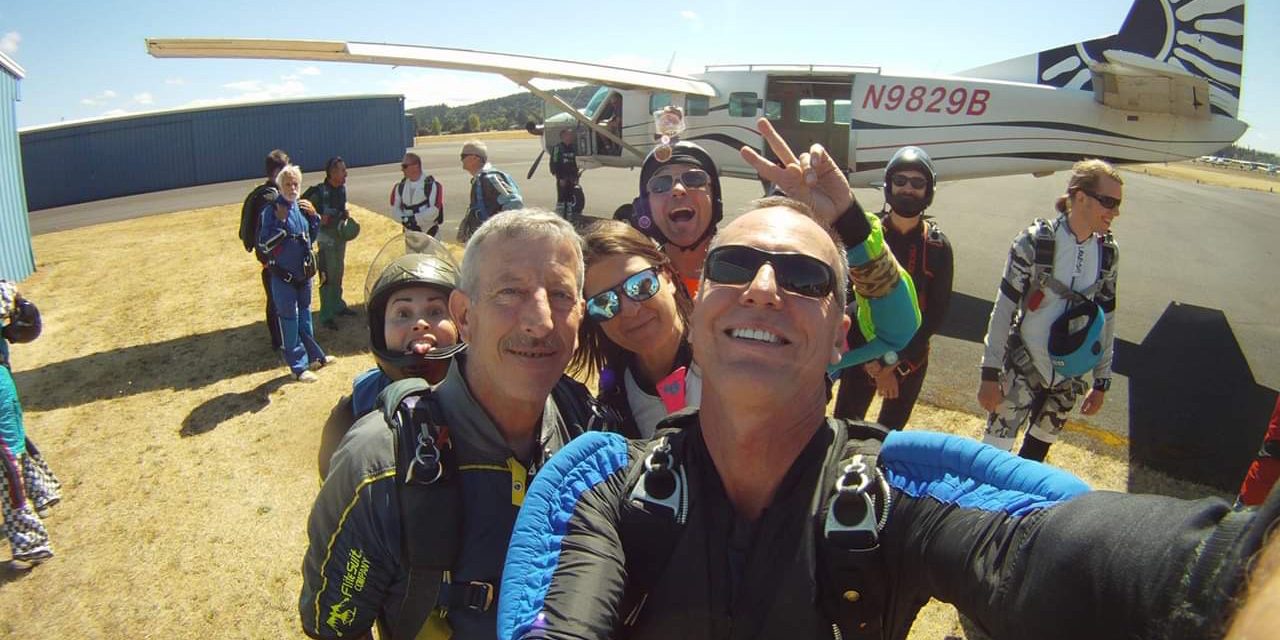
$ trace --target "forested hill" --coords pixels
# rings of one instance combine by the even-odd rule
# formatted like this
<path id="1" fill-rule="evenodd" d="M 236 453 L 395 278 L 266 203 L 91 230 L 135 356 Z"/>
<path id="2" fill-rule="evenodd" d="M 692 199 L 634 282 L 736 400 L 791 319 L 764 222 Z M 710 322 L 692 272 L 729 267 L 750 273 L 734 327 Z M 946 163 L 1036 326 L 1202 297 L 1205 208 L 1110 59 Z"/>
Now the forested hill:
<path id="1" fill-rule="evenodd" d="M 456 107 L 449 107 L 443 104 L 439 105 L 411 108 L 406 111 L 415 117 L 419 135 L 423 135 L 523 128 L 528 121 L 539 123 L 543 121 L 544 110 L 542 100 L 527 91 L 507 96 Z M 576 108 L 584 107 L 598 87 L 594 85 L 585 85 L 580 87 L 554 91 L 554 93 Z"/>

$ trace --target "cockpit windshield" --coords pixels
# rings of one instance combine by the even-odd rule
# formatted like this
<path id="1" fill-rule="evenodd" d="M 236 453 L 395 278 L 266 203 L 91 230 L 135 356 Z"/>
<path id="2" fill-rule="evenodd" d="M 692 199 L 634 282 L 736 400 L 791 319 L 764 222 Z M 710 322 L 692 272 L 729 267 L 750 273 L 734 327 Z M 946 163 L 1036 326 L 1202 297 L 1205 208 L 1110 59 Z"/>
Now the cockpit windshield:
<path id="1" fill-rule="evenodd" d="M 605 101 L 610 92 L 609 87 L 601 86 L 590 99 L 583 111 L 586 118 L 594 118 L 597 112 Z"/>

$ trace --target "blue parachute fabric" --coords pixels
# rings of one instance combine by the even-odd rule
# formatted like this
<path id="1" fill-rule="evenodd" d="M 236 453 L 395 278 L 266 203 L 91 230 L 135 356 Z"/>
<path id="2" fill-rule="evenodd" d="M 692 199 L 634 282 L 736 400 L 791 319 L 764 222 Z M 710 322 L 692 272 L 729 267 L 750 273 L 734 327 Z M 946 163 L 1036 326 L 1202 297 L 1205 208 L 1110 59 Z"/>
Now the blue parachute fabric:
<path id="1" fill-rule="evenodd" d="M 627 441 L 617 433 L 589 432 L 576 438 L 558 453 L 538 472 L 527 493 L 514 527 L 503 576 L 497 626 L 500 640 L 522 636 L 535 626 L 559 559 L 562 540 L 581 496 L 629 464 Z"/>
<path id="2" fill-rule="evenodd" d="M 1055 505 L 1091 490 L 1087 484 L 1068 472 L 1040 463 L 1015 456 L 1010 453 L 969 438 L 925 431 L 894 431 L 885 440 L 880 459 L 892 486 L 916 498 L 931 497 L 941 502 L 961 507 L 1003 512 L 1016 517 Z"/>

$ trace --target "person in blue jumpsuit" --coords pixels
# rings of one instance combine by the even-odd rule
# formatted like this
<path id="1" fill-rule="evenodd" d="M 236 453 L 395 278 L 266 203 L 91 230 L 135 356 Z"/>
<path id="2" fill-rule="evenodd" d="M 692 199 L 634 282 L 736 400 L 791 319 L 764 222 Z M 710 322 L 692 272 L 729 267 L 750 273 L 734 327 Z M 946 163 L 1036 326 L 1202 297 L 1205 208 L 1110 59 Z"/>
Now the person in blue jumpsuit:
<path id="1" fill-rule="evenodd" d="M 311 309 L 311 283 L 316 271 L 315 259 L 311 248 L 319 229 L 318 216 L 304 214 L 298 204 L 301 191 L 301 170 L 295 165 L 285 165 L 278 175 L 279 195 L 276 201 L 261 211 L 258 241 L 263 254 L 268 256 L 272 293 L 281 327 L 283 357 L 294 378 L 302 382 L 314 382 L 319 379 L 313 372 L 337 359 L 325 354 L 314 338 Z"/>

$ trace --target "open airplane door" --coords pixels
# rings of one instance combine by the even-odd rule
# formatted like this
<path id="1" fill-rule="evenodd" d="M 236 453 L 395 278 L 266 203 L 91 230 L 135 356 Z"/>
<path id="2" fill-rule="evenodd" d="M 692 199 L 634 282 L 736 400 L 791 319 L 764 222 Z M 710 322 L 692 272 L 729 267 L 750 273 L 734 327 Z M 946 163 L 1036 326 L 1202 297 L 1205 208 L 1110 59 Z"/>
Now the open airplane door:
<path id="1" fill-rule="evenodd" d="M 807 150 L 815 143 L 821 143 L 840 167 L 850 167 L 850 131 L 853 76 L 846 72 L 839 74 L 810 72 L 805 74 L 770 74 L 767 81 L 764 108 L 765 115 L 792 149 Z"/>

